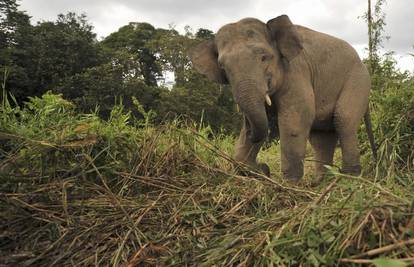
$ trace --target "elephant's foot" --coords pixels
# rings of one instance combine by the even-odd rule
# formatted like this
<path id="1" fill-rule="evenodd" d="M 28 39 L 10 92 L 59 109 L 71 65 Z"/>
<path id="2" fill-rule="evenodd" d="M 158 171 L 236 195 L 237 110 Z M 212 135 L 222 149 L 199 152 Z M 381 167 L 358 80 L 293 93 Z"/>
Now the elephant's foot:
<path id="1" fill-rule="evenodd" d="M 318 186 L 320 183 L 321 185 L 321 183 L 326 176 L 327 175 L 319 175 L 317 174 L 313 176 L 309 184 L 310 186 L 315 187 L 313 186 Z"/>
<path id="2" fill-rule="evenodd" d="M 290 182 L 291 183 L 295 183 L 295 184 L 299 183 L 302 177 L 293 176 L 289 176 L 283 175 L 284 179 Z"/>
<path id="3" fill-rule="evenodd" d="M 270 169 L 268 165 L 264 163 L 259 163 L 258 166 L 262 173 L 268 177 L 270 177 Z"/>
<path id="4" fill-rule="evenodd" d="M 324 179 L 329 175 L 328 170 L 324 165 L 320 165 L 318 164 L 315 169 L 315 172 L 312 180 L 311 185 L 319 185 L 323 180 Z"/>
<path id="5" fill-rule="evenodd" d="M 267 176 L 268 177 L 270 177 L 270 169 L 268 165 L 264 163 L 258 163 L 250 164 L 244 163 L 247 165 L 255 172 L 263 174 Z M 238 168 L 237 173 L 244 176 L 248 176 L 252 173 L 248 171 L 243 169 L 244 168 Z"/>
<path id="6" fill-rule="evenodd" d="M 282 171 L 283 177 L 287 180 L 294 183 L 298 183 L 301 179 L 302 178 L 304 173 L 303 168 L 303 166 L 295 169 L 291 168 L 288 170 Z"/>
<path id="7" fill-rule="evenodd" d="M 315 172 L 315 173 L 312 178 L 309 184 L 312 188 L 313 187 L 320 185 L 323 181 L 324 179 L 328 178 L 329 174 L 329 173 L 325 171 L 323 172 Z"/>
<path id="8" fill-rule="evenodd" d="M 356 165 L 352 166 L 344 166 L 340 171 L 341 173 L 346 174 L 352 175 L 355 176 L 359 176 L 361 173 L 361 165 Z"/>

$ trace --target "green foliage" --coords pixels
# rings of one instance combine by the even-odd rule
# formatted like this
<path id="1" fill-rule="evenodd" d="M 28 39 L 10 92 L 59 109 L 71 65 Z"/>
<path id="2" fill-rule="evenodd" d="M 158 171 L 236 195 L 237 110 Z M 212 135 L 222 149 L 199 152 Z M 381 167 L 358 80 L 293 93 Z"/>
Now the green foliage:
<path id="1" fill-rule="evenodd" d="M 17 89 L 14 93 L 16 98 L 20 99 L 28 95 L 33 95 L 33 91 L 30 84 L 32 76 L 26 71 L 25 66 L 29 66 L 33 63 L 32 60 L 33 53 L 31 47 L 33 44 L 33 35 L 32 30 L 33 28 L 30 24 L 30 17 L 17 9 L 18 6 L 16 1 L 0 1 L 0 69 L 0 73 L 8 72 L 8 75 L 0 77 L 0 82 L 3 84 L 7 83 Z"/>
<path id="2" fill-rule="evenodd" d="M 96 36 L 92 31 L 92 26 L 88 23 L 85 15 L 79 16 L 73 13 L 69 13 L 65 15 L 59 15 L 56 22 L 41 22 L 34 28 L 34 32 L 36 39 L 34 40 L 36 57 L 34 58 L 36 71 L 36 76 L 35 85 L 41 94 L 43 89 L 49 90 L 54 89 L 62 79 L 81 73 L 84 69 L 98 65 L 101 61 L 100 51 L 96 44 Z"/>
<path id="3" fill-rule="evenodd" d="M 212 39 L 214 36 L 213 32 L 210 30 L 201 28 L 196 32 L 195 37 L 199 39 Z"/>
<path id="4" fill-rule="evenodd" d="M 412 75 L 406 72 L 402 72 L 397 69 L 395 60 L 389 56 L 382 58 L 378 65 L 377 72 L 373 77 L 373 83 L 374 89 L 371 94 L 371 116 L 373 121 L 375 138 L 378 146 L 380 160 L 376 167 L 376 177 L 398 177 L 399 182 L 405 184 L 411 184 L 413 179 L 404 171 L 413 169 L 414 147 L 414 79 Z M 364 142 L 364 151 L 369 150 L 368 146 L 368 142 Z M 367 140 L 364 136 L 362 140 Z M 399 170 L 404 170 L 399 174 Z"/>
<path id="5" fill-rule="evenodd" d="M 54 95 L 50 93 L 46 93 L 42 98 L 35 97 L 31 97 L 29 102 L 25 105 L 25 108 L 21 109 L 19 107 L 11 108 L 6 96 L 1 109 L 1 118 L 4 123 L 1 127 L 1 131 L 8 134 L 17 134 L 26 136 L 27 138 L 31 138 L 39 134 L 44 133 L 45 129 L 51 126 L 49 121 L 53 121 L 53 125 L 57 130 L 61 130 L 64 125 L 72 123 L 71 118 L 73 114 L 74 106 L 71 102 L 64 100 L 60 95 Z M 54 137 L 49 135 L 50 139 Z"/>
<path id="6" fill-rule="evenodd" d="M 380 52 L 384 38 L 383 34 L 385 25 L 385 14 L 382 9 L 382 7 L 386 2 L 386 0 L 376 0 L 373 14 L 370 7 L 363 17 L 367 23 L 368 29 L 368 47 L 367 49 L 369 54 L 367 59 L 366 59 L 369 71 L 371 75 L 375 75 L 377 72 L 378 66 L 381 59 Z M 369 0 L 369 6 L 371 3 Z"/>
<path id="7" fill-rule="evenodd" d="M 251 173 L 246 177 L 237 175 L 231 157 L 234 138 L 193 124 L 175 120 L 162 126 L 152 126 L 153 114 L 145 110 L 137 100 L 132 101 L 145 118 L 135 123 L 131 113 L 121 105 L 114 106 L 107 121 L 99 118 L 96 113 L 82 114 L 75 112 L 74 105 L 60 96 L 48 93 L 40 98 L 34 97 L 22 108 L 11 106 L 5 97 L 0 110 L 0 140 L 0 230 L 3 234 L 0 246 L 0 263 L 6 265 L 118 265 L 223 266 L 329 266 L 346 264 L 353 261 L 354 257 L 402 240 L 409 241 L 413 215 L 411 207 L 413 185 L 389 184 L 384 180 L 378 182 L 372 179 L 342 175 L 333 171 L 327 180 L 316 186 L 308 186 L 310 176 L 299 186 L 289 184 L 280 177 L 276 168 L 271 179 Z M 408 258 L 413 254 L 409 248 L 395 247 L 375 256 L 389 259 Z M 260 155 L 274 165 L 278 165 L 277 143 Z M 393 260 L 373 260 L 362 258 L 380 266 L 387 263 L 396 264 Z"/>
<path id="8" fill-rule="evenodd" d="M 137 98 L 133 96 L 132 98 L 132 102 L 139 113 L 143 116 L 144 120 L 144 126 L 147 127 L 153 122 L 156 116 L 156 113 L 152 110 L 146 111 L 143 105 L 139 102 Z"/>
<path id="9" fill-rule="evenodd" d="M 0 48 L 4 48 L 10 43 L 13 41 L 13 33 L 16 29 L 16 18 L 15 18 L 19 13 L 17 7 L 18 9 L 18 5 L 16 1 L 17 0 L 0 0 L 0 39 L 1 43 Z"/>
<path id="10" fill-rule="evenodd" d="M 48 90 L 52 90 L 65 78 L 80 73 L 86 68 L 96 65 L 100 62 L 102 57 L 100 50 L 96 44 L 95 35 L 92 31 L 92 26 L 88 24 L 85 15 L 79 16 L 73 13 L 69 13 L 65 15 L 59 15 L 56 22 L 43 22 L 39 23 L 35 26 L 30 25 L 29 16 L 22 12 L 16 12 L 6 18 L 7 25 L 11 24 L 13 28 L 10 32 L 8 40 L 0 52 L 0 71 L 6 69 L 9 73 L 6 83 L 6 88 L 11 88 L 19 103 L 23 102 L 30 96 L 39 96 Z"/>
<path id="11" fill-rule="evenodd" d="M 394 172 L 402 166 L 412 169 L 412 163 L 414 147 L 414 131 L 414 98 L 413 92 L 414 86 L 412 78 L 411 80 L 397 87 L 390 88 L 382 94 L 381 100 L 379 100 L 378 111 L 375 115 L 375 122 L 377 125 L 377 139 L 380 145 L 380 156 L 384 158 L 383 163 L 387 163 L 382 168 L 381 173 Z"/>
<path id="12" fill-rule="evenodd" d="M 174 28 L 168 30 L 162 29 L 157 29 L 157 37 L 151 44 L 159 55 L 159 61 L 164 71 L 169 71 L 174 73 L 175 79 L 175 85 L 179 87 L 184 86 L 186 79 L 186 75 L 190 68 L 190 61 L 187 55 L 188 53 L 188 49 L 193 45 L 195 41 L 192 37 L 192 34 L 188 31 L 183 35 L 179 34 Z"/>
<path id="13" fill-rule="evenodd" d="M 63 93 L 65 97 L 72 99 L 79 109 L 85 112 L 89 112 L 99 107 L 99 115 L 107 119 L 112 109 L 120 100 L 124 103 L 127 108 L 133 110 L 133 106 L 131 100 L 131 96 L 136 96 L 147 111 L 158 109 L 160 95 L 163 88 L 146 85 L 141 79 L 130 78 L 126 79 L 124 77 L 125 70 L 122 64 L 113 64 L 110 63 L 87 69 L 82 73 L 69 77 L 58 87 L 57 91 Z M 82 90 L 77 89 L 82 87 Z"/>
<path id="14" fill-rule="evenodd" d="M 134 95 L 147 113 L 158 114 L 152 120 L 160 125 L 166 120 L 171 121 L 180 116 L 212 127 L 215 132 L 221 129 L 234 133 L 238 131 L 240 122 L 240 115 L 236 113 L 230 91 L 206 80 L 194 71 L 187 55 L 188 49 L 201 39 L 213 38 L 213 33 L 208 29 L 199 29 L 194 35 L 188 26 L 184 35 L 173 29 L 157 29 L 148 23 L 140 22 L 132 22 L 98 42 L 85 15 L 70 13 L 58 16 L 56 21 L 43 21 L 34 26 L 30 24 L 29 16 L 18 10 L 18 4 L 14 1 L 3 1 L 1 7 L 6 13 L 0 24 L 5 33 L 0 49 L 0 71 L 7 74 L 0 81 L 16 98 L 17 104 L 21 105 L 31 96 L 39 96 L 48 91 L 59 93 L 74 103 L 77 109 L 82 112 L 91 112 L 97 110 L 97 114 L 103 118 L 109 118 L 112 108 L 118 103 L 122 102 L 126 109 L 139 119 L 143 119 L 143 112 L 138 112 L 131 100 Z M 172 75 L 175 81 L 169 80 Z"/>
<path id="15" fill-rule="evenodd" d="M 156 29 L 151 25 L 147 23 L 140 23 L 132 22 L 127 25 L 122 27 L 118 31 L 111 34 L 102 41 L 102 45 L 116 53 L 116 51 L 123 51 L 129 54 L 131 59 L 131 63 L 129 66 L 128 73 L 135 77 L 142 77 L 146 84 L 150 86 L 155 86 L 157 83 L 157 79 L 161 74 L 160 68 L 155 55 L 155 51 L 150 44 L 154 39 L 156 34 Z"/>
<path id="16" fill-rule="evenodd" d="M 376 267 L 404 267 L 408 266 L 407 264 L 399 260 L 392 259 L 378 258 L 380 259 L 375 259 L 373 262 L 375 266 Z"/>
<path id="17" fill-rule="evenodd" d="M 160 114 L 165 115 L 162 117 L 171 119 L 180 116 L 184 116 L 194 121 L 204 123 L 211 126 L 215 131 L 224 128 L 229 133 L 238 131 L 242 119 L 240 114 L 236 113 L 234 100 L 233 100 L 230 88 L 227 86 L 220 86 L 209 81 L 204 77 L 192 70 L 188 71 L 187 80 L 183 87 L 175 86 L 170 91 L 166 92 L 162 95 L 162 100 L 163 104 L 160 108 Z"/>

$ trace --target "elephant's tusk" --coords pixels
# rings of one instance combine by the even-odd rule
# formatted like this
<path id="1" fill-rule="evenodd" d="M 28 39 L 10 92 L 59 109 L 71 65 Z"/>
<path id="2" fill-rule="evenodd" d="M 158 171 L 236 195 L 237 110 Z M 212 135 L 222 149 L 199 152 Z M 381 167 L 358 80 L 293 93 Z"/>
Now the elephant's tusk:
<path id="1" fill-rule="evenodd" d="M 265 97 L 266 102 L 270 107 L 272 103 L 270 98 L 268 94 L 266 94 Z"/>
<path id="2" fill-rule="evenodd" d="M 239 114 L 240 112 L 240 108 L 238 104 L 236 104 L 236 110 Z"/>

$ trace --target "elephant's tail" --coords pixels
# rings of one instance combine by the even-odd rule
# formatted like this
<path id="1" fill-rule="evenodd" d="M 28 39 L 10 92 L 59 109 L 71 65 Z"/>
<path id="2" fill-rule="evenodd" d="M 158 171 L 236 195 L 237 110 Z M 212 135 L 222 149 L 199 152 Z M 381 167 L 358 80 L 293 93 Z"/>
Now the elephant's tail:
<path id="1" fill-rule="evenodd" d="M 364 116 L 364 120 L 368 137 L 372 151 L 373 155 L 374 161 L 377 162 L 377 149 L 374 138 L 372 127 L 371 118 L 369 110 L 369 108 L 368 108 Z"/>

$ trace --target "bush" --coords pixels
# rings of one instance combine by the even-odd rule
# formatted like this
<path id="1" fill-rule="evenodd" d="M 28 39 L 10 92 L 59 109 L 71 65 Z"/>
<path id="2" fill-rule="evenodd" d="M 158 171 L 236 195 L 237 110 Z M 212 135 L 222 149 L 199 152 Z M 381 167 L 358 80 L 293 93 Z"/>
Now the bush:
<path id="1" fill-rule="evenodd" d="M 371 95 L 372 113 L 373 124 L 375 128 L 375 135 L 379 148 L 379 160 L 376 169 L 376 173 L 377 177 L 399 177 L 402 182 L 406 184 L 412 183 L 412 176 L 406 175 L 414 170 L 414 78 L 408 73 L 402 73 L 396 69 L 396 63 L 391 57 L 385 57 L 379 66 L 379 73 L 373 77 L 374 83 L 374 87 Z"/>

